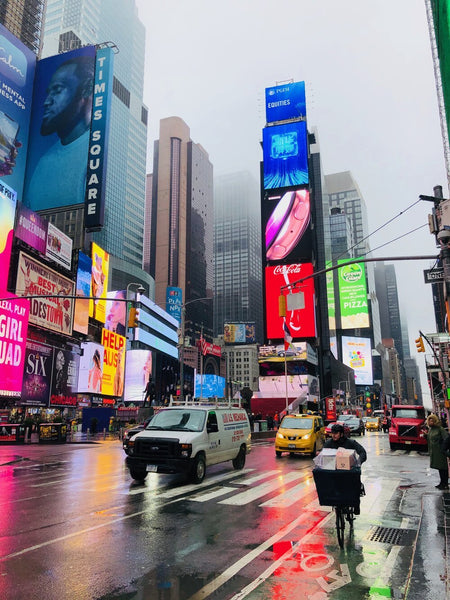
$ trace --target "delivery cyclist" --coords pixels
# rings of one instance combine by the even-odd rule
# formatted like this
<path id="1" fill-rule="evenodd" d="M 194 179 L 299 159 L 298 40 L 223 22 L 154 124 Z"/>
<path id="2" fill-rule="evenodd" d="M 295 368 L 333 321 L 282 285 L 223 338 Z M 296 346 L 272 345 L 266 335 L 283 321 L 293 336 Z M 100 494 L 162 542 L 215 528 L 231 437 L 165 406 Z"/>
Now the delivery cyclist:
<path id="1" fill-rule="evenodd" d="M 355 450 L 359 457 L 361 464 L 367 460 L 367 454 L 363 446 L 354 440 L 350 438 L 345 437 L 344 430 L 344 426 L 340 424 L 336 423 L 331 426 L 331 440 L 329 440 L 324 444 L 324 448 L 332 448 L 334 449 L 343 448 Z"/>
<path id="2" fill-rule="evenodd" d="M 324 448 L 331 448 L 335 449 L 342 448 L 354 450 L 358 455 L 361 464 L 367 460 L 367 455 L 366 451 L 361 444 L 352 439 L 345 437 L 344 426 L 340 424 L 336 423 L 331 426 L 331 440 L 329 440 L 324 444 Z M 355 514 L 360 514 L 360 507 L 358 503 L 354 510 Z"/>

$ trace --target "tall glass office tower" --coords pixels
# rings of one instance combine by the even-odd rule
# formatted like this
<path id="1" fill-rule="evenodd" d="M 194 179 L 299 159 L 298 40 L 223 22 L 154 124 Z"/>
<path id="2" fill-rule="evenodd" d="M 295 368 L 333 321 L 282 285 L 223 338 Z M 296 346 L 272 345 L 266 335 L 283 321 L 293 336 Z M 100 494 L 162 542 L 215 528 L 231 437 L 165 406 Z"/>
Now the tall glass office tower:
<path id="1" fill-rule="evenodd" d="M 223 334 L 224 324 L 228 322 L 255 322 L 257 340 L 261 342 L 263 338 L 263 320 L 261 234 L 260 193 L 257 181 L 247 172 L 239 172 L 216 177 L 214 181 L 215 213 L 215 252 L 214 335 Z"/>
<path id="2" fill-rule="evenodd" d="M 39 55 L 41 44 L 41 34 L 45 0 L 1 0 L 0 5 L 0 23 L 4 25 L 9 31 L 19 39 L 31 50 L 37 55 Z"/>
<path id="3" fill-rule="evenodd" d="M 139 21 L 135 0 L 47 0 L 47 4 L 43 42 L 43 57 L 49 56 L 85 45 L 111 42 L 118 48 L 114 60 L 114 74 L 108 155 L 105 212 L 105 224 L 102 231 L 92 234 L 92 240 L 118 259 L 119 268 L 113 275 L 112 285 L 121 286 L 119 271 L 123 272 L 122 283 L 126 285 L 126 273 L 141 280 L 139 273 L 142 268 L 145 200 L 146 145 L 147 129 L 147 110 L 143 103 L 145 32 L 144 25 Z M 68 227 L 80 227 L 80 215 L 73 211 L 60 211 L 47 216 L 61 229 L 77 240 Z"/>

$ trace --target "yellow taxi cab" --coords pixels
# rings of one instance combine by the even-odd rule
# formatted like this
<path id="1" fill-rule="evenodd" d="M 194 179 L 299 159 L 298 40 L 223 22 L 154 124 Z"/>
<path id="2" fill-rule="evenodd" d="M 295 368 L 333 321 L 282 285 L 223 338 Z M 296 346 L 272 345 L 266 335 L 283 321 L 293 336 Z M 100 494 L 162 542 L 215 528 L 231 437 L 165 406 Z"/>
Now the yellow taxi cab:
<path id="1" fill-rule="evenodd" d="M 322 449 L 325 439 L 325 428 L 321 416 L 306 414 L 304 415 L 286 415 L 282 420 L 278 429 L 275 440 L 275 452 L 277 457 L 281 457 L 283 452 L 289 452 L 291 455 L 296 454 L 309 454 L 314 457 L 318 451 Z"/>
<path id="2" fill-rule="evenodd" d="M 379 431 L 381 430 L 381 421 L 379 417 L 370 417 L 366 420 L 365 424 L 366 430 Z"/>

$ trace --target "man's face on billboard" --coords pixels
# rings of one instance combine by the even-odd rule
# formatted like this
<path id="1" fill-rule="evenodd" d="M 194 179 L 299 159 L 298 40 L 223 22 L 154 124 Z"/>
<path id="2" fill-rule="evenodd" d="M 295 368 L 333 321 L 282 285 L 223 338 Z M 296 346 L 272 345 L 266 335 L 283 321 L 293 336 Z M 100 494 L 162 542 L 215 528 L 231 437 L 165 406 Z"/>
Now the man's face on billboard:
<path id="1" fill-rule="evenodd" d="M 71 130 L 82 117 L 83 100 L 80 89 L 80 81 L 76 73 L 76 65 L 70 64 L 59 67 L 52 76 L 44 103 L 44 109 L 43 118 L 41 126 L 41 135 L 47 135 L 57 132 L 62 138 L 61 134 Z"/>

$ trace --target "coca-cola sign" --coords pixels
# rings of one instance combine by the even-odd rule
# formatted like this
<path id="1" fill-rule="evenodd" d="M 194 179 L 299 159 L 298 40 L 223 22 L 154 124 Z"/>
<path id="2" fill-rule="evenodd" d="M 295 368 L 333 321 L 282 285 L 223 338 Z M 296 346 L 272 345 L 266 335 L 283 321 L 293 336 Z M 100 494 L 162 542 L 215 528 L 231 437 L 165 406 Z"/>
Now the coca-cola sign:
<path id="1" fill-rule="evenodd" d="M 311 263 L 294 263 L 294 264 L 266 267 L 265 272 L 266 324 L 267 340 L 274 340 L 283 339 L 285 334 L 283 327 L 283 317 L 279 317 L 279 295 L 288 295 L 288 288 L 282 291 L 281 288 L 313 273 L 313 267 Z M 314 301 L 314 279 L 312 277 L 301 283 L 301 290 L 304 295 L 304 308 L 287 311 L 286 323 L 294 341 L 316 336 Z"/>

